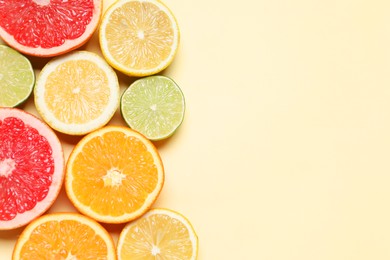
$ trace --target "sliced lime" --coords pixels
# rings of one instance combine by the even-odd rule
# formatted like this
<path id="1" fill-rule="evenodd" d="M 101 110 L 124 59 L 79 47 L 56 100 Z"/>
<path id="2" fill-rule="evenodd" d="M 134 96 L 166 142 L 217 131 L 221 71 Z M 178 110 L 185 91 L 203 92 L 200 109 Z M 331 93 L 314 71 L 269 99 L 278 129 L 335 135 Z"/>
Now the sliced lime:
<path id="1" fill-rule="evenodd" d="M 121 98 L 121 114 L 127 124 L 133 129 L 144 135 L 149 139 L 155 141 L 164 139 L 172 135 L 181 124 L 184 118 L 185 106 L 185 101 L 183 93 L 177 84 L 170 78 L 163 76 L 151 76 L 139 79 L 133 83 L 126 89 Z"/>
<path id="2" fill-rule="evenodd" d="M 5 45 L 0 45 L 0 93 L 1 91 L 0 100 L 0 107 L 16 107 L 22 103 L 31 95 L 33 88 L 35 80 L 35 76 L 34 71 L 30 62 L 26 57 L 15 50 Z"/>

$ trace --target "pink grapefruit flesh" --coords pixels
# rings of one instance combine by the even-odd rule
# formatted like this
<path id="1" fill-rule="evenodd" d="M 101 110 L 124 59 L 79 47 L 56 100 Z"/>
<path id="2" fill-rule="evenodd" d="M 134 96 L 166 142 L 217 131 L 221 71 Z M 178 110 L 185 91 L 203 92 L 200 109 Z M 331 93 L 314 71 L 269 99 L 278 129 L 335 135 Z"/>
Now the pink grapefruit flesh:
<path id="1" fill-rule="evenodd" d="M 100 20 L 102 9 L 102 0 L 69 0 L 65 1 L 61 0 L 0 0 L 0 37 L 8 44 L 15 49 L 25 54 L 34 56 L 47 57 L 56 56 L 68 52 L 81 46 L 88 41 L 96 29 Z"/>
<path id="2" fill-rule="evenodd" d="M 31 114 L 15 108 L 0 108 L 0 230 L 14 229 L 30 222 L 47 211 L 57 197 L 62 185 L 64 177 L 64 159 L 62 147 L 60 142 L 53 130 L 39 119 Z"/>

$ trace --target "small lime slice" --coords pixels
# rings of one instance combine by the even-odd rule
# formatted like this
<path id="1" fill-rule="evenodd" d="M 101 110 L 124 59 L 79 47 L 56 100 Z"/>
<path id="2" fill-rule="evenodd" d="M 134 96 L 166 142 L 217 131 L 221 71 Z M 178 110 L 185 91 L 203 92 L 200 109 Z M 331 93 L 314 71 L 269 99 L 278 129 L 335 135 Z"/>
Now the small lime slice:
<path id="1" fill-rule="evenodd" d="M 0 45 L 0 107 L 15 107 L 19 105 L 25 101 L 31 95 L 33 88 L 35 80 L 35 76 L 34 71 L 30 62 L 26 57 L 15 50 L 5 45 Z"/>
<path id="2" fill-rule="evenodd" d="M 126 89 L 121 98 L 121 114 L 127 124 L 133 129 L 144 135 L 150 140 L 155 141 L 164 139 L 172 135 L 182 123 L 184 117 L 185 107 L 185 101 L 183 93 L 177 84 L 171 79 L 165 76 L 150 76 L 136 80 Z"/>

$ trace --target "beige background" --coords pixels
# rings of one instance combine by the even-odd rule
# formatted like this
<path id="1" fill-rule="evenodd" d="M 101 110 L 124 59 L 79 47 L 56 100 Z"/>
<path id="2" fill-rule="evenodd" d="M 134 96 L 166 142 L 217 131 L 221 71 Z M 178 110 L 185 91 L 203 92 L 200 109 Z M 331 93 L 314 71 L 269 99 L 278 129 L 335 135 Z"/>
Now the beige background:
<path id="1" fill-rule="evenodd" d="M 194 225 L 200 239 L 199 260 L 257 259 L 272 260 L 382 260 L 390 258 L 390 122 L 390 2 L 386 0 L 302 0 L 192 1 L 164 0 L 178 18 L 182 34 L 180 49 L 174 62 L 164 73 L 177 81 L 186 96 L 187 108 L 185 120 L 179 131 L 171 139 L 157 144 L 166 168 L 166 184 L 155 206 L 171 208 L 185 214 Z M 10 259 L 13 245 L 21 230 L 0 233 L 0 259 Z M 63 192 L 50 211 L 75 211 Z M 61 136 L 67 156 L 77 139 Z M 123 91 L 133 79 L 119 74 Z M 96 37 L 83 48 L 98 52 Z M 115 239 L 122 227 L 106 225 Z M 45 60 L 32 59 L 38 72 Z M 123 124 L 118 113 L 109 124 Z M 31 99 L 24 108 L 36 113 Z"/>

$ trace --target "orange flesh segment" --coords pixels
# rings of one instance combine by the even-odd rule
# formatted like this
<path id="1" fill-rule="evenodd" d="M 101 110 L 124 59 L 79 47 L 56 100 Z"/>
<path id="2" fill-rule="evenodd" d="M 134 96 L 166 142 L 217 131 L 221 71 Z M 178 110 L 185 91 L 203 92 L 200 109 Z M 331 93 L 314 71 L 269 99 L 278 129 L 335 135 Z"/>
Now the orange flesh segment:
<path id="1" fill-rule="evenodd" d="M 109 104 L 110 92 L 108 79 L 105 72 L 95 64 L 90 61 L 84 60 L 78 60 L 74 61 L 67 61 L 57 67 L 54 72 L 49 75 L 46 82 L 45 101 L 50 111 L 61 121 L 67 124 L 82 124 L 93 120 L 97 118 L 102 114 L 104 109 Z M 77 94 L 78 98 L 72 98 Z"/>
<path id="2" fill-rule="evenodd" d="M 113 12 L 110 18 L 110 23 L 107 24 L 106 31 L 106 35 L 109 51 L 112 54 L 113 58 L 123 65 L 135 69 L 149 69 L 154 68 L 159 65 L 162 60 L 166 60 L 170 54 L 174 39 L 174 33 L 171 22 L 167 14 L 163 12 L 156 6 L 150 3 L 135 2 L 125 4 Z"/>
<path id="3" fill-rule="evenodd" d="M 38 226 L 31 234 L 28 241 L 23 246 L 20 253 L 21 259 L 66 259 L 69 255 L 77 257 L 74 259 L 90 259 L 91 255 L 93 255 L 95 259 L 106 259 L 108 250 L 106 244 L 100 236 L 96 235 L 95 231 L 88 226 L 73 220 L 63 220 L 59 221 L 48 221 Z"/>
<path id="4" fill-rule="evenodd" d="M 73 163 L 72 174 L 73 178 L 72 187 L 78 200 L 85 205 L 89 205 L 91 209 L 101 215 L 120 216 L 129 212 L 133 212 L 141 208 L 148 196 L 156 187 L 158 180 L 158 172 L 152 156 L 147 150 L 146 146 L 136 138 L 120 132 L 110 132 L 103 135 L 104 140 L 100 137 L 95 137 L 85 144 Z M 104 151 L 104 157 L 95 151 Z M 125 152 L 129 156 L 122 156 Z M 110 198 L 123 198 L 121 199 L 112 199 Z M 88 187 L 84 184 L 89 183 Z"/>

